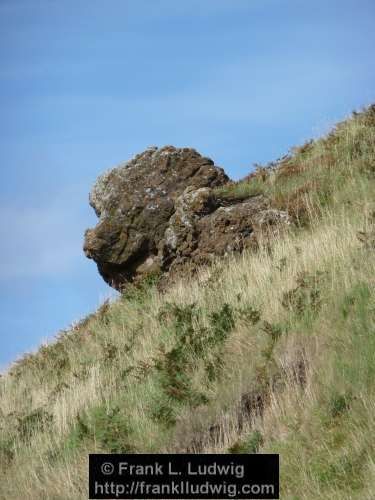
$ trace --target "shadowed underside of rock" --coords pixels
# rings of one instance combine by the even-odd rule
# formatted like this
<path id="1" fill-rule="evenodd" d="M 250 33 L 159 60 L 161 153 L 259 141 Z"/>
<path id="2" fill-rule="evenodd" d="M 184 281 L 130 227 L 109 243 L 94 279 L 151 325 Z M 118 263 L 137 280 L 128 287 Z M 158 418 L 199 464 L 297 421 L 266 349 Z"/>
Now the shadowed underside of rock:
<path id="1" fill-rule="evenodd" d="M 212 188 L 224 185 L 230 181 L 221 168 L 217 167 L 211 159 L 202 156 L 193 149 L 168 146 L 159 149 L 153 146 L 131 160 L 105 173 L 98 178 L 90 194 L 90 203 L 99 218 L 98 226 L 85 232 L 84 253 L 96 262 L 100 273 L 106 282 L 120 290 L 127 282 L 137 280 L 154 273 L 172 273 L 187 265 L 199 265 L 210 261 L 216 256 L 242 250 L 253 243 L 257 229 L 265 223 L 272 226 L 287 222 L 288 215 L 271 209 L 266 199 L 260 196 L 225 206 L 213 195 Z"/>

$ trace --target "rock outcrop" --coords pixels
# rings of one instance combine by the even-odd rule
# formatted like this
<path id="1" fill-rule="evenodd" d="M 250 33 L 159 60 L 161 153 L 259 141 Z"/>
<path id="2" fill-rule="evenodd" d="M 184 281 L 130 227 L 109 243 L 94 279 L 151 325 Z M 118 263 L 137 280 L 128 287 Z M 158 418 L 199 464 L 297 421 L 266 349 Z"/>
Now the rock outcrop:
<path id="1" fill-rule="evenodd" d="M 106 282 L 120 290 L 127 282 L 136 281 L 150 274 L 158 273 L 173 274 L 185 266 L 197 266 L 208 262 L 216 256 L 240 251 L 256 242 L 258 231 L 265 227 L 279 227 L 289 222 L 288 214 L 272 209 L 264 196 L 258 196 L 243 200 L 220 200 L 212 188 L 228 184 L 229 179 L 221 168 L 217 167 L 211 159 L 201 156 L 195 149 L 168 146 L 161 148 L 151 147 L 131 160 L 105 173 L 98 178 L 90 194 L 90 203 L 99 218 L 99 222 L 95 228 L 86 230 L 84 248 L 86 256 L 96 262 L 100 273 Z"/>

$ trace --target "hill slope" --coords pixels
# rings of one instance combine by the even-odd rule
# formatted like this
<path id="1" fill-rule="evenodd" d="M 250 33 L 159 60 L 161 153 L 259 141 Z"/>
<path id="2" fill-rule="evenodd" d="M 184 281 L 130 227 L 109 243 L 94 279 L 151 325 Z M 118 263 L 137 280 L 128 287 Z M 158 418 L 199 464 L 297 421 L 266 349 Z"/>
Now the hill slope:
<path id="1" fill-rule="evenodd" d="M 37 352 L 18 361 L 0 380 L 0 499 L 87 499 L 87 453 L 92 452 L 210 452 L 231 453 L 276 452 L 281 454 L 281 497 L 292 499 L 369 499 L 375 496 L 375 446 L 374 441 L 375 371 L 375 107 L 371 107 L 340 124 L 326 137 L 306 144 L 275 163 L 262 167 L 243 181 L 217 190 L 217 196 L 244 198 L 265 193 L 279 209 L 287 210 L 295 221 L 288 233 L 270 242 L 268 237 L 258 250 L 222 260 L 189 279 L 182 280 L 161 294 L 152 281 L 131 289 L 117 301 L 106 305 Z"/>

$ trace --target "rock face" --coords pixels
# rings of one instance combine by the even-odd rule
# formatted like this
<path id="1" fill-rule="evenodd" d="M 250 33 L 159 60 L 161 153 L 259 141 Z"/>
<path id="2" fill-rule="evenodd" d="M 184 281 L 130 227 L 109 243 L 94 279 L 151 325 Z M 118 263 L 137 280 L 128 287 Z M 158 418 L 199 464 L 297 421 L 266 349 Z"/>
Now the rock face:
<path id="1" fill-rule="evenodd" d="M 231 203 L 221 201 L 214 194 L 212 188 L 227 184 L 229 180 L 223 170 L 215 165 L 211 159 L 202 156 L 193 149 L 168 146 L 159 149 L 155 147 L 149 148 L 129 161 L 105 173 L 98 178 L 90 194 L 90 203 L 99 218 L 99 222 L 95 228 L 86 230 L 84 245 L 85 255 L 96 262 L 100 273 L 106 282 L 120 290 L 128 281 L 136 281 L 150 274 L 162 272 L 172 274 L 187 265 L 194 266 L 209 262 L 214 256 L 242 250 L 255 242 L 257 230 L 263 227 L 277 227 L 288 222 L 288 214 L 271 209 L 265 197 L 259 196 Z"/>

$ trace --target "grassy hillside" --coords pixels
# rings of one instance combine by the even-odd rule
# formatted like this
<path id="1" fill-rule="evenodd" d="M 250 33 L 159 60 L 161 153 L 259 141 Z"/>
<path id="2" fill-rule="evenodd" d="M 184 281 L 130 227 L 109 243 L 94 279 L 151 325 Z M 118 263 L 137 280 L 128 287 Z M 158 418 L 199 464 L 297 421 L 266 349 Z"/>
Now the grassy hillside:
<path id="1" fill-rule="evenodd" d="M 258 251 L 220 261 L 211 268 L 202 269 L 195 278 L 182 280 L 161 294 L 154 283 L 145 283 L 111 304 L 104 304 L 96 313 L 60 335 L 56 341 L 15 363 L 0 380 L 0 499 L 87 499 L 87 453 L 92 452 L 207 452 L 234 453 L 275 452 L 281 454 L 281 499 L 375 499 L 375 203 L 375 106 L 339 124 L 327 137 L 306 144 L 272 165 L 261 167 L 245 180 L 217 190 L 217 197 L 240 198 L 265 193 L 277 208 L 288 209 L 295 222 L 288 233 L 269 244 L 260 245 Z"/>

